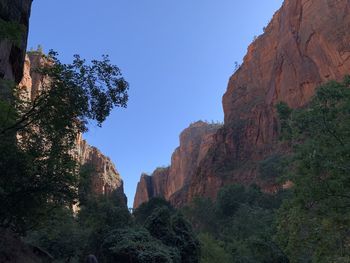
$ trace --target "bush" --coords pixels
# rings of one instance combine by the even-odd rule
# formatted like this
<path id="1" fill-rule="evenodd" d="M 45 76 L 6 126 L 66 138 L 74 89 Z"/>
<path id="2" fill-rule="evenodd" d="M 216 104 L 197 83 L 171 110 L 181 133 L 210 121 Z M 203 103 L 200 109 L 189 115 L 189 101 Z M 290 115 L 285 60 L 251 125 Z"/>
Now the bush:
<path id="1" fill-rule="evenodd" d="M 232 258 L 230 254 L 224 249 L 222 242 L 215 240 L 210 234 L 204 233 L 199 234 L 199 238 L 201 246 L 201 263 L 230 263 L 232 262 Z"/>
<path id="2" fill-rule="evenodd" d="M 217 197 L 217 203 L 218 211 L 225 216 L 233 216 L 236 211 L 237 211 L 241 204 L 242 203 L 246 202 L 245 187 L 241 185 L 231 185 L 226 187 L 225 187 L 220 190 Z"/>
<path id="3" fill-rule="evenodd" d="M 135 229 L 127 228 L 129 229 L 121 229 L 111 232 L 104 240 L 102 244 L 102 251 L 101 262 L 104 263 L 114 262 L 133 263 L 177 263 L 181 262 L 178 251 L 175 249 L 168 247 L 158 240 L 152 237 L 146 230 L 141 228 Z"/>
<path id="4" fill-rule="evenodd" d="M 137 224 L 143 225 L 148 217 L 151 215 L 156 208 L 165 207 L 169 208 L 170 210 L 174 210 L 174 209 L 170 203 L 163 198 L 157 197 L 153 198 L 152 197 L 149 201 L 142 204 L 136 209 L 134 210 L 133 215 Z"/>

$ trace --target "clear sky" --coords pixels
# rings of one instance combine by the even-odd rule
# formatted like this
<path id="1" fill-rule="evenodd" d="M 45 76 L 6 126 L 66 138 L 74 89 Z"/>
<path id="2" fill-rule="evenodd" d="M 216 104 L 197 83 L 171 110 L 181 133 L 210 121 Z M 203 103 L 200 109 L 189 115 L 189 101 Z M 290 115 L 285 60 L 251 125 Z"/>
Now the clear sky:
<path id="1" fill-rule="evenodd" d="M 228 80 L 234 69 L 235 61 L 241 62 L 249 44 L 255 36 L 260 35 L 274 13 L 282 5 L 282 0 L 97 0 L 34 0 L 32 10 L 28 48 L 41 44 L 46 52 L 50 48 L 60 53 L 61 62 L 71 63 L 73 54 L 78 54 L 87 59 L 99 58 L 103 54 L 109 54 L 113 64 L 119 66 L 130 85 L 130 97 L 127 109 L 115 109 L 101 129 L 92 125 L 85 137 L 91 145 L 95 146 L 112 159 L 123 178 L 129 205 L 131 208 L 137 183 L 142 172 L 151 173 L 156 167 L 169 165 L 172 152 L 179 145 L 179 133 L 192 122 L 199 120 L 223 121 L 223 114 L 221 100 L 226 89 Z"/>

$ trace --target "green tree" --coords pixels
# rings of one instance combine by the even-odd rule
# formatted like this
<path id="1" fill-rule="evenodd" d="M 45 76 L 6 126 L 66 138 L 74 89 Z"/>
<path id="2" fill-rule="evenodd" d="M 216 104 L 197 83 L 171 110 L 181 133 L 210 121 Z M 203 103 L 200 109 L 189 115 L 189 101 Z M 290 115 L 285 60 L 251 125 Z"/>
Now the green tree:
<path id="1" fill-rule="evenodd" d="M 195 263 L 199 262 L 200 258 L 200 244 L 195 234 L 192 229 L 192 227 L 189 222 L 185 219 L 183 215 L 179 213 L 175 213 L 171 219 L 171 223 L 172 229 L 175 235 L 175 242 L 173 243 L 173 247 L 177 247 L 180 252 L 181 258 L 181 263 Z"/>
<path id="2" fill-rule="evenodd" d="M 202 242 L 202 260 L 209 262 L 243 262 L 288 263 L 288 258 L 274 241 L 273 236 L 276 230 L 275 220 L 276 216 L 275 210 L 280 207 L 282 200 L 286 194 L 280 193 L 272 195 L 263 193 L 258 186 L 254 185 L 247 187 L 239 185 L 229 185 L 222 188 L 219 192 L 216 202 L 213 202 L 208 199 L 196 199 L 184 210 L 186 215 L 193 223 L 199 233 L 199 237 Z M 214 251 L 207 251 L 211 247 Z"/>
<path id="3" fill-rule="evenodd" d="M 199 238 L 201 246 L 201 263 L 231 263 L 233 260 L 231 255 L 224 249 L 224 245 L 223 242 L 218 241 L 213 238 L 212 236 L 207 233 L 200 233 Z"/>
<path id="4" fill-rule="evenodd" d="M 225 216 L 232 216 L 239 208 L 241 204 L 246 202 L 245 187 L 241 185 L 238 185 L 234 184 L 236 185 L 232 185 L 222 188 L 219 192 L 217 198 L 217 203 L 218 211 L 224 215 Z"/>
<path id="5" fill-rule="evenodd" d="M 57 53 L 50 52 L 47 58 L 47 64 L 37 70 L 43 77 L 43 85 L 40 94 L 30 101 L 21 96 L 20 89 L 14 89 L 13 94 L 2 94 L 0 101 L 0 184 L 0 227 L 9 227 L 18 232 L 24 232 L 29 228 L 35 226 L 41 217 L 49 214 L 54 207 L 71 206 L 77 198 L 76 190 L 78 174 L 78 167 L 73 154 L 77 135 L 87 130 L 87 124 L 88 120 L 96 121 L 99 126 L 106 119 L 113 107 L 125 107 L 128 99 L 127 91 L 129 86 L 122 77 L 119 69 L 111 63 L 105 55 L 101 61 L 93 60 L 89 65 L 77 55 L 72 64 L 62 64 L 57 58 Z"/>
<path id="6" fill-rule="evenodd" d="M 116 262 L 135 263 L 152 263 L 156 262 L 163 263 L 177 263 L 181 262 L 178 253 L 172 248 L 166 246 L 161 242 L 150 235 L 145 229 L 139 228 L 135 228 L 131 229 L 121 229 L 111 232 L 104 240 L 102 244 L 102 253 L 100 259 L 102 263 Z"/>
<path id="7" fill-rule="evenodd" d="M 285 104 L 280 104 L 278 108 L 280 113 L 282 133 L 294 148 L 294 154 L 290 166 L 289 180 L 294 183 L 292 198 L 285 202 L 279 213 L 277 239 L 290 257 L 292 262 L 346 262 L 350 260 L 350 240 L 349 236 L 350 216 L 350 182 L 349 178 L 350 168 L 350 78 L 346 77 L 343 83 L 332 81 L 321 86 L 314 97 L 306 108 L 291 111 Z"/>
<path id="8" fill-rule="evenodd" d="M 57 208 L 51 212 L 50 216 L 49 216 L 37 226 L 35 230 L 29 231 L 25 239 L 26 242 L 46 250 L 55 258 L 55 262 L 77 262 L 82 256 L 83 251 L 86 245 L 87 233 L 84 229 L 80 227 L 77 221 L 74 217 L 72 211 L 66 208 Z"/>
<path id="9" fill-rule="evenodd" d="M 163 207 L 169 208 L 170 210 L 174 210 L 174 209 L 170 203 L 163 198 L 157 197 L 153 198 L 152 197 L 149 201 L 142 204 L 137 208 L 134 210 L 133 215 L 134 217 L 136 222 L 141 225 L 145 224 L 146 221 L 148 217 L 152 214 L 155 209 Z"/>
<path id="10" fill-rule="evenodd" d="M 209 198 L 201 197 L 197 197 L 192 200 L 192 202 L 181 209 L 181 211 L 191 223 L 197 233 L 211 233 L 216 236 L 217 231 L 219 228 L 218 226 L 219 224 L 216 212 L 216 204 Z"/>
<path id="11" fill-rule="evenodd" d="M 272 263 L 285 263 L 289 262 L 287 258 L 277 244 L 272 240 L 276 229 L 275 224 L 275 215 L 273 210 L 259 207 L 242 204 L 233 217 L 226 219 L 223 224 L 221 231 L 221 239 L 225 242 L 226 246 L 225 245 L 226 250 L 231 252 L 233 258 L 233 262 L 249 262 Z"/>
<path id="12" fill-rule="evenodd" d="M 137 209 L 135 211 L 135 217 L 137 222 L 142 224 L 149 232 L 153 237 L 161 241 L 165 245 L 173 248 L 177 250 L 183 263 L 192 263 L 199 262 L 200 256 L 200 244 L 189 222 L 166 201 L 160 198 L 155 198 L 143 204 Z"/>

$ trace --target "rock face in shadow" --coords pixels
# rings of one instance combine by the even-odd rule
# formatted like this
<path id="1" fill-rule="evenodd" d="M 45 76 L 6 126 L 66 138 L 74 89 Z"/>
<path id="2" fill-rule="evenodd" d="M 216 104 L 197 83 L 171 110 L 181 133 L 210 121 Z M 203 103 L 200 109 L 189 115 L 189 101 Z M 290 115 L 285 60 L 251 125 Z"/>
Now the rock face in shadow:
<path id="1" fill-rule="evenodd" d="M 108 157 L 104 155 L 95 147 L 89 145 L 80 134 L 76 141 L 76 154 L 78 161 L 82 166 L 86 166 L 90 170 L 92 177 L 92 183 L 91 188 L 92 194 L 110 196 L 117 199 L 122 204 L 127 204 L 127 199 L 124 193 L 123 185 L 123 181 L 113 162 Z M 35 98 L 40 92 L 43 82 L 47 81 L 40 76 L 35 70 L 35 69 L 48 63 L 46 58 L 39 52 L 30 52 L 26 57 L 24 65 L 23 78 L 19 86 L 26 91 L 26 96 L 31 100 Z"/>
<path id="2" fill-rule="evenodd" d="M 48 253 L 40 248 L 29 245 L 24 243 L 19 236 L 15 234 L 8 229 L 0 228 L 0 262 L 3 263 L 48 263 L 53 262 L 53 257 Z"/>
<path id="3" fill-rule="evenodd" d="M 153 197 L 165 197 L 166 191 L 167 182 L 169 174 L 169 167 L 164 168 L 158 168 L 151 174 L 153 175 L 142 174 L 139 183 L 138 181 L 133 207 L 136 208 L 143 203 L 146 202 Z"/>
<path id="4" fill-rule="evenodd" d="M 102 195 L 111 197 L 119 199 L 119 203 L 127 205 L 127 198 L 125 194 L 124 195 L 123 181 L 113 162 L 110 159 L 110 158 L 101 153 L 101 151 L 95 147 L 91 146 L 84 140 L 79 136 L 77 140 L 77 152 L 80 164 L 91 168 L 92 182 L 91 188 L 92 194 L 97 195 Z"/>
<path id="5" fill-rule="evenodd" d="M 171 160 L 171 165 L 166 168 L 159 168 L 154 171 L 151 176 L 144 174 L 142 175 L 137 187 L 136 195 L 134 201 L 134 208 L 137 208 L 139 205 L 153 197 L 160 196 L 169 200 L 176 205 L 182 203 L 182 196 L 185 192 L 184 190 L 189 184 L 194 174 L 202 160 L 206 155 L 213 142 L 213 136 L 221 126 L 217 124 L 210 124 L 200 121 L 192 124 L 180 134 L 180 145 L 173 154 Z"/>
<path id="6" fill-rule="evenodd" d="M 181 155 L 181 161 L 173 156 L 177 163 L 189 163 L 192 168 L 191 174 L 184 185 L 184 175 L 178 164 L 173 166 L 171 182 L 167 181 L 162 196 L 178 205 L 184 204 L 197 196 L 207 196 L 215 199 L 219 189 L 226 184 L 238 183 L 247 185 L 255 183 L 261 186 L 265 191 L 272 192 L 281 187 L 270 180 L 263 179 L 260 173 L 260 165 L 262 161 L 273 159 L 272 157 L 284 154 L 290 150 L 278 141 L 278 121 L 275 106 L 278 102 L 283 101 L 293 108 L 302 107 L 308 103 L 319 85 L 329 80 L 341 80 L 346 74 L 350 74 L 350 2 L 346 0 L 285 0 L 280 10 L 276 12 L 263 34 L 254 41 L 249 47 L 243 62 L 239 68 L 230 78 L 227 90 L 223 97 L 224 121 L 224 126 L 211 135 L 211 141 L 205 155 L 197 160 L 192 159 L 192 155 Z M 139 185 L 134 204 L 139 204 L 142 198 L 138 198 L 139 188 L 144 189 Z M 146 185 L 146 180 L 141 180 L 140 185 Z M 176 190 L 177 196 L 173 191 L 167 192 L 171 189 Z"/>
<path id="7" fill-rule="evenodd" d="M 0 3 L 0 25 L 2 25 L 2 31 L 6 31 L 6 36 L 0 34 L 0 79 L 4 79 L 13 81 L 18 84 L 22 78 L 24 61 L 26 52 L 27 41 L 29 25 L 29 20 L 31 8 L 32 0 L 2 0 Z M 5 24 L 11 23 L 20 29 L 17 33 L 11 29 L 10 35 L 13 36 L 9 39 L 7 30 L 5 30 Z M 0 86 L 1 89 L 5 87 Z M 16 37 L 13 37 L 15 33 Z"/>

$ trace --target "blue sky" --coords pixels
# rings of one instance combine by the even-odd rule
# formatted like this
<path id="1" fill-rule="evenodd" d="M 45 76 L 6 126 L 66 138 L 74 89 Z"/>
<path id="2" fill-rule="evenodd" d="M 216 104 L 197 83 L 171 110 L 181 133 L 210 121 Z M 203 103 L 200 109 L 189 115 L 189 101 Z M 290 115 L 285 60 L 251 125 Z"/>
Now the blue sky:
<path id="1" fill-rule="evenodd" d="M 91 145 L 95 146 L 112 159 L 123 178 L 129 205 L 131 208 L 137 183 L 142 172 L 151 173 L 156 167 L 169 165 L 172 153 L 179 143 L 178 137 L 181 131 L 192 122 L 199 120 L 223 121 L 223 114 L 221 100 L 226 89 L 228 80 L 234 69 L 235 61 L 241 62 L 249 44 L 255 36 L 260 35 L 275 11 L 281 6 L 282 0 L 158 0 L 34 0 L 32 10 L 28 48 L 36 48 L 40 43 L 45 51 L 52 49 L 60 53 L 60 60 L 67 63 L 71 62 L 73 54 L 78 54 L 87 59 L 99 58 L 103 54 L 108 54 L 114 64 L 119 66 L 130 85 L 130 97 L 127 109 L 115 109 L 101 129 L 92 125 L 85 137 Z"/>

